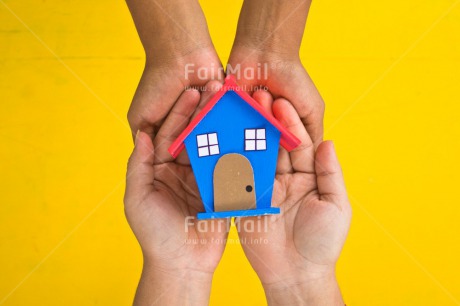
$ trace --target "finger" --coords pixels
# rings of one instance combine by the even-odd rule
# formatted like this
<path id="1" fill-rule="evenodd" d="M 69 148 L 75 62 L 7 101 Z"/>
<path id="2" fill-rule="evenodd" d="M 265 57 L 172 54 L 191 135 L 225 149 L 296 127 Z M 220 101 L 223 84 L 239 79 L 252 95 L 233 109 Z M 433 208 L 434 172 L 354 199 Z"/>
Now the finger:
<path id="1" fill-rule="evenodd" d="M 290 158 L 289 153 L 287 150 L 280 146 L 278 153 L 277 167 L 276 172 L 278 174 L 293 173 L 294 170 L 293 170 Z M 274 102 L 272 106 L 272 111 L 275 117 L 279 120 L 279 112 L 278 107 L 277 105 L 276 107 Z M 275 111 L 275 107 L 277 108 Z M 278 101 L 277 104 L 279 103 Z"/>
<path id="2" fill-rule="evenodd" d="M 256 90 L 252 96 L 264 109 L 267 113 L 273 116 L 272 106 L 273 104 L 273 98 L 271 94 L 267 91 L 263 90 Z"/>
<path id="3" fill-rule="evenodd" d="M 289 153 L 291 165 L 294 172 L 314 173 L 315 169 L 314 158 L 314 146 L 298 114 L 292 104 L 284 98 L 275 99 L 273 106 L 273 111 L 276 117 L 281 123 L 284 126 L 301 141 L 300 145 Z"/>
<path id="4" fill-rule="evenodd" d="M 323 126 L 324 110 L 316 110 L 311 113 L 304 119 L 302 121 L 309 135 L 311 135 L 311 138 L 313 142 L 315 148 L 317 148 L 319 144 L 323 141 L 323 136 L 324 130 Z"/>
<path id="5" fill-rule="evenodd" d="M 316 154 L 315 166 L 317 178 L 318 191 L 322 200 L 339 204 L 347 202 L 347 195 L 342 172 L 332 141 L 325 141 L 319 145 Z"/>
<path id="6" fill-rule="evenodd" d="M 210 81 L 205 85 L 204 89 L 201 94 L 201 98 L 198 106 L 192 116 L 191 119 L 195 118 L 204 107 L 209 101 L 222 87 L 223 86 L 221 82 L 213 80 L 214 81 Z"/>
<path id="7" fill-rule="evenodd" d="M 202 92 L 200 96 L 198 106 L 194 110 L 189 113 L 193 114 L 190 119 L 191 120 L 196 117 L 199 113 L 209 101 L 223 86 L 221 82 L 213 80 L 206 83 Z M 188 156 L 184 149 L 176 158 L 176 162 L 180 164 L 186 165 L 190 164 Z"/>
<path id="8" fill-rule="evenodd" d="M 323 137 L 323 124 L 324 110 L 325 106 L 322 98 L 309 75 L 301 68 L 302 77 L 293 79 L 290 88 L 291 91 L 285 97 L 292 103 L 300 117 L 316 148 L 322 141 Z"/>
<path id="9" fill-rule="evenodd" d="M 302 121 L 307 130 L 307 131 L 316 147 L 323 141 L 323 123 L 325 107 L 324 101 L 309 76 L 307 77 L 311 80 L 306 85 L 306 89 L 307 95 L 305 101 L 310 104 L 310 111 L 306 112 L 306 115 L 302 117 Z"/>
<path id="10" fill-rule="evenodd" d="M 146 69 L 143 74 L 128 112 L 128 119 L 134 140 L 137 131 L 140 130 L 149 134 L 153 140 L 153 135 L 157 132 L 162 122 L 184 89 L 184 84 L 177 79 L 168 75 L 159 74 L 150 69 Z"/>
<path id="11" fill-rule="evenodd" d="M 144 198 L 149 192 L 153 191 L 154 173 L 153 161 L 154 159 L 154 149 L 152 141 L 150 137 L 147 133 L 141 131 L 137 133 L 135 141 L 135 147 L 129 159 L 126 179 L 125 204 L 128 206 L 134 203 L 138 202 L 138 200 Z"/>
<path id="12" fill-rule="evenodd" d="M 198 91 L 194 89 L 190 89 L 183 92 L 169 113 L 154 139 L 155 151 L 156 151 L 155 158 L 155 164 L 172 161 L 173 159 L 167 150 L 189 123 L 191 115 L 196 108 L 200 100 L 200 95 Z"/>
<path id="13" fill-rule="evenodd" d="M 293 172 L 290 159 L 289 154 L 284 148 L 280 147 L 278 152 L 278 156 L 276 172 L 278 174 L 290 173 Z M 263 90 L 258 90 L 254 92 L 253 97 L 267 112 L 273 116 L 273 98 L 271 94 L 267 91 Z"/>
<path id="14" fill-rule="evenodd" d="M 292 167 L 290 158 L 289 153 L 287 150 L 280 146 L 279 149 L 278 153 L 278 157 L 276 169 L 276 173 L 279 174 L 293 173 L 293 171 L 294 171 Z"/>

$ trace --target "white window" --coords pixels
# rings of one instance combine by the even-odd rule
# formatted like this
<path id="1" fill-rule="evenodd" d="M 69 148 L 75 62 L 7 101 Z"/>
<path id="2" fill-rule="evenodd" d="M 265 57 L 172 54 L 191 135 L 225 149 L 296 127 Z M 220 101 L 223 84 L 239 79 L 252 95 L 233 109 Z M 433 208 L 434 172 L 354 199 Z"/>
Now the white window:
<path id="1" fill-rule="evenodd" d="M 217 133 L 210 133 L 206 134 L 202 134 L 198 135 L 197 136 L 198 156 L 201 157 L 212 155 L 217 155 L 220 153 L 218 144 Z"/>
<path id="2" fill-rule="evenodd" d="M 265 129 L 246 129 L 245 132 L 245 151 L 253 151 L 266 150 L 266 133 Z"/>

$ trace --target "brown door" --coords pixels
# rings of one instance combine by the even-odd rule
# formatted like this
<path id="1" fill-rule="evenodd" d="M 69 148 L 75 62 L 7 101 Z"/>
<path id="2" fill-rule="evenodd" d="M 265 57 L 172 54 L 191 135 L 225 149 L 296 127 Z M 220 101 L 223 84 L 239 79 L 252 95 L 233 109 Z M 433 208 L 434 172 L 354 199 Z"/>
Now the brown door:
<path id="1" fill-rule="evenodd" d="M 252 167 L 248 159 L 241 154 L 226 154 L 219 159 L 214 170 L 214 211 L 244 210 L 256 208 L 254 176 Z"/>

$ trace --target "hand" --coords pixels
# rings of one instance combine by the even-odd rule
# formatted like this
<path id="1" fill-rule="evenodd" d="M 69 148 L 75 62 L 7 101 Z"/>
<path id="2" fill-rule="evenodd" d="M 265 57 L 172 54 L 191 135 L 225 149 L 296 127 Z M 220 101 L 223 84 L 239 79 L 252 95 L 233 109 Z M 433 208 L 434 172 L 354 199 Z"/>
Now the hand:
<path id="1" fill-rule="evenodd" d="M 285 126 L 301 140 L 301 145 L 289 153 L 280 147 L 272 204 L 281 208 L 281 215 L 266 216 L 260 219 L 254 217 L 239 219 L 239 234 L 242 241 L 267 241 L 267 243 L 251 244 L 244 244 L 243 248 L 247 257 L 263 284 L 269 305 L 293 305 L 297 304 L 316 305 L 344 305 L 335 278 L 335 266 L 347 235 L 351 217 L 351 208 L 348 200 L 341 170 L 332 142 L 328 141 L 320 144 L 316 151 L 294 107 L 286 100 L 281 98 L 274 101 L 269 93 L 258 90 L 253 96 Z M 246 222 L 263 222 L 259 232 L 244 231 L 253 227 L 245 225 Z"/>
<path id="2" fill-rule="evenodd" d="M 198 1 L 168 0 L 126 0 L 134 20 L 146 54 L 146 65 L 140 82 L 128 113 L 128 119 L 133 135 L 139 130 L 147 133 L 152 137 L 158 131 L 166 116 L 185 88 L 194 87 L 201 87 L 211 80 L 224 80 L 223 69 L 212 43 L 204 16 Z"/>
<path id="3" fill-rule="evenodd" d="M 288 1 L 278 0 L 252 0 L 244 2 L 240 15 L 237 32 L 227 68 L 227 73 L 234 73 L 240 86 L 248 92 L 253 93 L 255 88 L 264 87 L 276 98 L 284 98 L 292 103 L 316 146 L 322 141 L 323 129 L 324 103 L 318 91 L 303 66 L 299 57 L 299 50 L 311 1 L 307 0 Z"/>
<path id="4" fill-rule="evenodd" d="M 141 246 L 144 257 L 144 267 L 135 302 L 137 304 L 182 305 L 186 304 L 207 305 L 213 273 L 224 251 L 228 226 L 225 219 L 209 220 L 198 220 L 186 218 L 204 210 L 189 161 L 184 150 L 176 159 L 172 159 L 167 150 L 171 143 L 187 125 L 192 114 L 204 106 L 208 100 L 221 86 L 219 82 L 210 82 L 201 96 L 197 90 L 184 91 L 179 98 L 154 139 L 155 148 L 149 135 L 143 132 L 137 134 L 134 150 L 129 160 L 125 198 L 125 210 L 128 221 Z"/>
<path id="5" fill-rule="evenodd" d="M 284 98 L 291 102 L 295 108 L 313 141 L 317 145 L 322 142 L 323 129 L 324 103 L 319 93 L 308 74 L 302 65 L 300 59 L 295 57 L 291 58 L 284 55 L 273 53 L 266 51 L 255 50 L 245 46 L 234 46 L 229 62 L 229 67 L 237 67 L 238 64 L 241 72 L 247 69 L 252 69 L 257 72 L 257 64 L 261 67 L 260 77 L 250 78 L 245 78 L 242 72 L 237 81 L 240 87 L 251 94 L 258 88 L 265 88 L 276 98 Z"/>
<path id="6" fill-rule="evenodd" d="M 133 134 L 138 130 L 143 131 L 150 135 L 152 139 L 154 135 L 163 123 L 164 119 L 185 89 L 193 87 L 204 87 L 207 82 L 211 80 L 223 80 L 223 71 L 221 68 L 221 64 L 212 46 L 194 51 L 162 66 L 151 65 L 147 65 L 145 69 L 128 113 L 128 118 Z"/>

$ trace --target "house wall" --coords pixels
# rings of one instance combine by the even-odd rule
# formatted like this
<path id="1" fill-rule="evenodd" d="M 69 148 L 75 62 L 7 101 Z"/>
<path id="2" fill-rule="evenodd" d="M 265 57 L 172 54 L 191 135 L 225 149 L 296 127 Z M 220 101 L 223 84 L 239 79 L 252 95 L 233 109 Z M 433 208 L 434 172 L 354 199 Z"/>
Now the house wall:
<path id="1" fill-rule="evenodd" d="M 280 137 L 280 132 L 259 113 L 232 91 L 228 91 L 205 117 L 201 121 L 184 141 L 186 147 L 205 208 L 207 212 L 213 212 L 213 171 L 218 160 L 222 155 L 230 153 L 239 153 L 247 157 L 253 167 L 255 183 L 256 200 L 258 208 L 266 208 L 271 206 L 271 201 Z M 266 128 L 267 149 L 264 151 L 244 151 L 244 130 L 248 128 Z M 202 157 L 198 157 L 198 153 L 196 136 L 200 134 L 216 132 L 219 144 L 220 154 L 211 156 Z"/>

